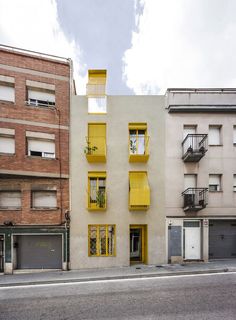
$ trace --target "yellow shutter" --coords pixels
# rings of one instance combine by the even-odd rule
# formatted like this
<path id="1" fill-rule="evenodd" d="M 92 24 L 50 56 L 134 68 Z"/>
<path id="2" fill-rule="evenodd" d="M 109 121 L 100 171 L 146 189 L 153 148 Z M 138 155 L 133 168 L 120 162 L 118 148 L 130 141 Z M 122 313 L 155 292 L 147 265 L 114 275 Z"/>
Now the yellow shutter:
<path id="1" fill-rule="evenodd" d="M 105 96 L 106 92 L 106 70 L 90 70 L 89 69 L 88 74 L 87 94 L 89 96 Z"/>
<path id="2" fill-rule="evenodd" d="M 130 185 L 130 206 L 133 207 L 137 206 L 138 207 L 145 207 L 150 205 L 150 190 L 147 177 L 147 173 L 145 172 L 131 172 L 129 173 Z"/>
<path id="3" fill-rule="evenodd" d="M 88 137 L 90 145 L 90 147 L 96 147 L 96 150 L 92 153 L 95 155 L 105 155 L 106 137 L 106 124 L 88 124 Z"/>

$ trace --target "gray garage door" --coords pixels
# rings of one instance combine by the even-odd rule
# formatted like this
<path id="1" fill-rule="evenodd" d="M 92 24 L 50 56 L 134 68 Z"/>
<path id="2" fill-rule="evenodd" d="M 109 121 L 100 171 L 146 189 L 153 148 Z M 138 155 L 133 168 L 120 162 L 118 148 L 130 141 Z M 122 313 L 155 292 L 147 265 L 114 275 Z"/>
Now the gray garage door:
<path id="1" fill-rule="evenodd" d="M 17 237 L 17 268 L 20 269 L 55 269 L 62 269 L 62 235 L 23 235 Z"/>
<path id="2" fill-rule="evenodd" d="M 236 258 L 236 220 L 210 220 L 209 223 L 209 259 L 227 259 Z"/>

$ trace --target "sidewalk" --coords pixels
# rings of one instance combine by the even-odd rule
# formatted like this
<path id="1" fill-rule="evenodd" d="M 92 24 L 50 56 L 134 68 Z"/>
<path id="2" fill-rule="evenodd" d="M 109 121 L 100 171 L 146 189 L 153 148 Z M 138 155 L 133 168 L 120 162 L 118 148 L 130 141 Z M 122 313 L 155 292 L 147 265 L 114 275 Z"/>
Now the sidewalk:
<path id="1" fill-rule="evenodd" d="M 229 272 L 236 272 L 236 259 L 232 260 L 225 260 L 213 261 L 206 263 L 201 262 L 195 263 L 174 264 L 174 265 L 169 264 L 161 265 L 138 265 L 126 267 L 120 267 L 97 269 L 85 269 L 69 271 L 53 270 L 55 271 L 25 271 L 18 271 L 12 275 L 0 275 L 0 287 L 25 285 L 59 283 L 80 282 L 102 280 L 123 279 L 147 277 L 157 277 L 178 275 L 199 274 Z"/>

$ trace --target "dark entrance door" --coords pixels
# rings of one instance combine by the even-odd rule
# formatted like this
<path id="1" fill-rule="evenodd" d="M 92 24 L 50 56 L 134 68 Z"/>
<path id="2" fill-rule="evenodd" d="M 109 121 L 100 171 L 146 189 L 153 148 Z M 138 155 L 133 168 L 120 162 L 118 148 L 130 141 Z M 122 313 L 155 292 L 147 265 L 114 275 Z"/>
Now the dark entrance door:
<path id="1" fill-rule="evenodd" d="M 17 237 L 17 269 L 62 269 L 62 235 L 23 235 Z"/>
<path id="2" fill-rule="evenodd" d="M 146 263 L 146 246 L 145 248 L 146 242 L 146 225 L 131 225 L 130 228 L 130 262 L 133 263 Z"/>
<path id="3" fill-rule="evenodd" d="M 209 225 L 209 259 L 229 259 L 236 258 L 236 220 L 210 220 Z"/>
<path id="4" fill-rule="evenodd" d="M 0 235 L 0 272 L 3 272 L 4 270 L 4 237 Z"/>

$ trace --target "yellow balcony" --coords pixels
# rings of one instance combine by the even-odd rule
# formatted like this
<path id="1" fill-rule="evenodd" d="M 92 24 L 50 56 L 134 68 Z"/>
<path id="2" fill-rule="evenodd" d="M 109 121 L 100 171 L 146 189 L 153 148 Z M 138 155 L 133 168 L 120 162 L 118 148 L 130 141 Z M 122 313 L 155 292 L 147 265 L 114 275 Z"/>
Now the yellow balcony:
<path id="1" fill-rule="evenodd" d="M 148 209 L 150 205 L 150 190 L 147 177 L 147 173 L 145 172 L 130 172 L 129 175 L 129 210 L 141 210 L 143 211 Z"/>
<path id="2" fill-rule="evenodd" d="M 149 158 L 149 136 L 143 135 L 130 136 L 129 143 L 129 162 L 147 162 Z"/>
<path id="3" fill-rule="evenodd" d="M 106 206 L 107 198 L 106 191 L 104 190 L 98 190 L 95 195 L 94 195 L 93 191 L 91 194 L 88 194 L 88 210 L 91 211 L 104 211 L 106 210 Z"/>
<path id="4" fill-rule="evenodd" d="M 86 137 L 86 145 L 84 149 L 84 153 L 86 154 L 87 161 L 91 163 L 97 163 L 102 162 L 102 163 L 106 162 L 106 138 L 103 136 L 99 137 L 91 136 L 90 137 Z"/>

